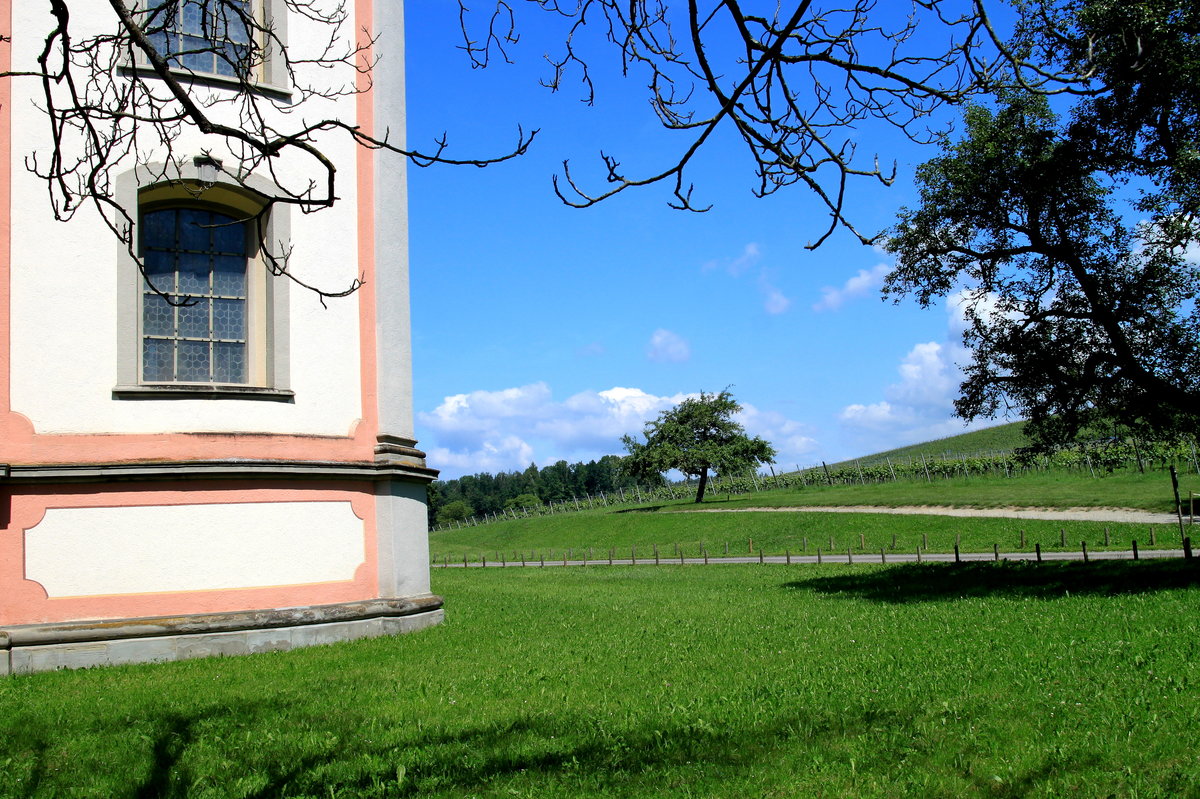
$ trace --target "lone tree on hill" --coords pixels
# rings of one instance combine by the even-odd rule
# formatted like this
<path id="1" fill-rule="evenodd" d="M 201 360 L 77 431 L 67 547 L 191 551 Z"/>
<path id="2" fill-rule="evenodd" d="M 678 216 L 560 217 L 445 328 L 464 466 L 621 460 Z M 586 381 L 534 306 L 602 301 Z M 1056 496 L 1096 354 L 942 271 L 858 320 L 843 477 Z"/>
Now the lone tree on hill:
<path id="1" fill-rule="evenodd" d="M 647 423 L 644 430 L 645 443 L 640 443 L 628 434 L 621 439 L 630 455 L 622 461 L 623 468 L 632 475 L 640 477 L 660 476 L 663 472 L 674 469 L 699 478 L 695 503 L 703 502 L 710 469 L 717 473 L 740 472 L 771 461 L 777 451 L 761 437 L 748 438 L 743 427 L 731 418 L 742 408 L 726 389 L 718 394 L 700 393 L 699 397 L 686 399 L 674 408 L 664 412 L 655 420 Z"/>

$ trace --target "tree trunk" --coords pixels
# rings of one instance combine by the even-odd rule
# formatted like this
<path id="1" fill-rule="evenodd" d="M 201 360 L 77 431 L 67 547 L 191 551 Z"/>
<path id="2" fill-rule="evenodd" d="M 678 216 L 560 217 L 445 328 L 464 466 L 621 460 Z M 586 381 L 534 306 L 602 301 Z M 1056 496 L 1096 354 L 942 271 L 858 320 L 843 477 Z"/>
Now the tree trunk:
<path id="1" fill-rule="evenodd" d="M 708 480 L 708 474 L 707 467 L 703 467 L 701 471 L 695 503 L 702 503 Z"/>

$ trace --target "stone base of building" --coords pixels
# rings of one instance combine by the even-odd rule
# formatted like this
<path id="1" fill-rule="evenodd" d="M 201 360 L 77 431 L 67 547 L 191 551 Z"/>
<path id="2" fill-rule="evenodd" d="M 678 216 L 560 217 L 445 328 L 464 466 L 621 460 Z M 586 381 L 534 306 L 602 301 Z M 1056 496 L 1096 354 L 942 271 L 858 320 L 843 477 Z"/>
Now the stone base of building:
<path id="1" fill-rule="evenodd" d="M 328 605 L 228 613 L 15 626 L 0 630 L 0 676 L 55 670 L 267 652 L 417 631 L 440 623 L 444 615 L 441 597 L 428 596 L 405 599 L 385 599 Z"/>

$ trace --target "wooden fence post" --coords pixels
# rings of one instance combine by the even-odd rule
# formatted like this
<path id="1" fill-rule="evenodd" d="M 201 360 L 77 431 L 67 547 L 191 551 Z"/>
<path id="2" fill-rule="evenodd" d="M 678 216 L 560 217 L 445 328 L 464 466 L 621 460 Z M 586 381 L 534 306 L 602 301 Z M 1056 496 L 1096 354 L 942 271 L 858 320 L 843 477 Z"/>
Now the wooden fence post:
<path id="1" fill-rule="evenodd" d="M 1042 558 L 1041 551 L 1040 542 L 1036 542 L 1035 545 L 1036 559 L 1038 563 L 1042 563 Z"/>

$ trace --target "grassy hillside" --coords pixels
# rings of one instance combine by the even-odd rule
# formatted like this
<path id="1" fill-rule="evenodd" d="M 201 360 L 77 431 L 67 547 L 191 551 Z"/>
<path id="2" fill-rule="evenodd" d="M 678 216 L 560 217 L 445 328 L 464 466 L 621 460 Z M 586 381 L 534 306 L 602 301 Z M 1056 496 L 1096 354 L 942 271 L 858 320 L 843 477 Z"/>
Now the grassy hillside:
<path id="1" fill-rule="evenodd" d="M 1017 421 L 957 435 L 889 450 L 829 465 L 833 468 L 859 463 L 864 466 L 885 463 L 889 459 L 894 462 L 906 462 L 911 459 L 930 458 L 940 458 L 947 453 L 954 455 L 996 453 L 1009 453 L 1029 443 L 1023 432 L 1025 421 Z"/>
<path id="2" fill-rule="evenodd" d="M 1154 525 L 1154 543 L 1147 525 L 927 516 L 900 516 L 877 513 L 688 513 L 698 508 L 693 502 L 681 500 L 659 504 L 501 521 L 479 526 L 430 533 L 431 556 L 436 560 L 509 560 L 572 557 L 603 558 L 613 548 L 617 557 L 653 557 L 655 545 L 663 558 L 673 557 L 680 545 L 689 557 L 698 557 L 703 549 L 711 555 L 743 554 L 751 550 L 774 554 L 845 550 L 914 552 L 919 545 L 933 552 L 951 552 L 957 541 L 963 551 L 990 552 L 995 544 L 1003 551 L 1018 551 L 1024 529 L 1027 552 L 1039 543 L 1047 552 L 1059 549 L 1065 536 L 1067 550 L 1078 551 L 1081 540 L 1094 550 L 1104 549 L 1106 528 L 1110 547 L 1127 549 L 1135 538 L 1141 547 L 1179 547 L 1179 533 L 1176 524 Z M 709 510 L 743 510 L 756 507 L 872 506 L 931 505 L 935 506 L 1056 508 L 1119 507 L 1167 513 L 1174 509 L 1170 478 L 1163 472 L 1122 472 L 1100 478 L 1066 471 L 1020 475 L 859 486 L 816 487 L 732 496 L 711 494 L 702 507 Z M 1181 475 L 1181 491 L 1200 491 L 1200 476 Z"/>

